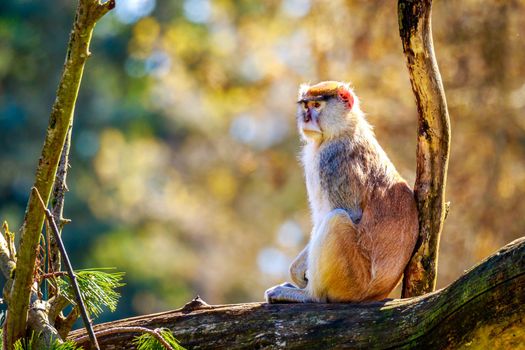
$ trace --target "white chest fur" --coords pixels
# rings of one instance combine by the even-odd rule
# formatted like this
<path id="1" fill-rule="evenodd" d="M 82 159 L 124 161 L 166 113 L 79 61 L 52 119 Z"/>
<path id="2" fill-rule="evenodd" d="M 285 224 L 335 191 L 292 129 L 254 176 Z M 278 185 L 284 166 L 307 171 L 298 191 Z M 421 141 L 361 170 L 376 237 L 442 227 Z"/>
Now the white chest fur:
<path id="1" fill-rule="evenodd" d="M 305 173 L 306 184 L 309 202 L 312 215 L 314 230 L 319 226 L 322 220 L 330 211 L 332 209 L 329 202 L 327 194 L 322 190 L 320 181 L 319 170 L 319 150 L 317 144 L 310 142 L 303 147 L 302 160 Z"/>

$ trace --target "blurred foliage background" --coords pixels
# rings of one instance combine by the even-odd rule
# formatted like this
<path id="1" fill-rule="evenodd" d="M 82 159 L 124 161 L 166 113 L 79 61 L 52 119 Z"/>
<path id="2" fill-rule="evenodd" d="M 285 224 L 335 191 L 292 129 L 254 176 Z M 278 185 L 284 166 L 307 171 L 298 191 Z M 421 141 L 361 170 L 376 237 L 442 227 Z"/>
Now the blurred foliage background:
<path id="1" fill-rule="evenodd" d="M 307 241 L 311 228 L 302 171 L 296 158 L 300 147 L 294 119 L 297 84 L 331 79 L 351 81 L 383 147 L 410 184 L 415 177 L 416 110 L 398 35 L 396 1 L 230 0 L 119 0 L 116 9 L 97 24 L 76 110 L 65 216 L 74 220 L 64 229 L 65 242 L 77 268 L 114 266 L 127 273 L 123 297 L 116 313 L 103 315 L 104 320 L 177 308 L 199 293 L 209 303 L 231 303 L 262 300 L 265 288 L 287 279 L 287 266 Z M 525 231 L 525 1 L 444 0 L 435 2 L 433 15 L 434 41 L 449 104 L 453 135 L 447 195 L 452 204 L 441 241 L 438 287 L 446 286 L 470 267 Z M 8 221 L 13 229 L 20 227 L 62 66 L 76 0 L 3 0 L 0 4 L 0 218 Z"/>

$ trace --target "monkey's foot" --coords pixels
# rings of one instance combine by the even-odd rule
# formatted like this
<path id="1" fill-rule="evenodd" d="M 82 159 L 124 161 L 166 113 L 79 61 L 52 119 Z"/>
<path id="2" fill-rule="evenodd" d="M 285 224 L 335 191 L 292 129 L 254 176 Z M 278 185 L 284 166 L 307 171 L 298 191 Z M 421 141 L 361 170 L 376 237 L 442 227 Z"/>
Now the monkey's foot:
<path id="1" fill-rule="evenodd" d="M 268 303 L 298 303 L 313 302 L 304 289 L 300 289 L 290 283 L 287 282 L 280 285 L 275 286 L 265 291 L 265 298 Z"/>

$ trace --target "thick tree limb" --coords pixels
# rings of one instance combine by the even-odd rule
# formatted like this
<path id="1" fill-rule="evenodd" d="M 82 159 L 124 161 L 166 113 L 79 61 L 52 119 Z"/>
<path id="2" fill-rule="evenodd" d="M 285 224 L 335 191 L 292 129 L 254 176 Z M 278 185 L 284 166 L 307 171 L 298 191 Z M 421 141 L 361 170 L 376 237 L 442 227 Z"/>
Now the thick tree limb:
<path id="1" fill-rule="evenodd" d="M 36 178 L 34 186 L 42 196 L 47 206 L 68 128 L 72 123 L 74 108 L 79 89 L 85 63 L 90 54 L 89 45 L 95 23 L 115 5 L 114 0 L 102 3 L 98 0 L 80 0 L 71 34 L 63 72 L 52 110 L 43 149 L 36 172 Z M 20 246 L 18 251 L 16 272 L 11 293 L 11 299 L 8 306 L 8 313 L 5 325 L 6 348 L 11 349 L 15 340 L 25 335 L 30 296 L 40 235 L 44 221 L 44 213 L 35 195 L 31 193 L 26 210 L 24 221 L 20 231 Z"/>
<path id="2" fill-rule="evenodd" d="M 132 349 L 130 334 L 103 334 L 104 330 L 114 327 L 147 327 L 151 329 L 163 327 L 170 328 L 182 345 L 190 349 L 239 349 L 272 348 L 300 349 L 357 348 L 381 349 L 388 348 L 411 348 L 454 349 L 467 344 L 473 348 L 512 349 L 525 342 L 525 237 L 509 244 L 467 273 L 447 288 L 419 297 L 364 304 L 274 304 L 254 303 L 233 305 L 211 306 L 195 302 L 180 310 L 139 317 L 97 325 L 95 331 L 100 332 L 98 338 L 101 348 Z M 70 335 L 71 340 L 85 336 L 85 330 L 77 330 Z"/>
<path id="3" fill-rule="evenodd" d="M 418 116 L 417 169 L 414 189 L 419 211 L 419 236 L 415 251 L 405 271 L 403 282 L 402 297 L 410 297 L 424 294 L 435 290 L 437 270 L 439 242 L 446 213 L 445 198 L 445 189 L 450 147 L 450 124 L 444 90 L 434 52 L 431 29 L 431 10 L 432 0 L 398 0 L 398 10 L 400 34 L 409 72 L 412 87 L 416 100 Z"/>

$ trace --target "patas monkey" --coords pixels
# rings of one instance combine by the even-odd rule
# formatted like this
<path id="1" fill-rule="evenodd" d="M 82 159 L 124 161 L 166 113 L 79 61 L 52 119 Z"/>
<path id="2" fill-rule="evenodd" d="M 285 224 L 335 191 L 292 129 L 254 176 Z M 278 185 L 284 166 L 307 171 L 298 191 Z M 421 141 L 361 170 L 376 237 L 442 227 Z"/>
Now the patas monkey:
<path id="1" fill-rule="evenodd" d="M 287 283 L 268 289 L 265 294 L 267 302 L 351 302 L 380 300 L 386 298 L 398 283 L 414 249 L 418 233 L 418 217 L 416 203 L 411 189 L 399 174 L 377 141 L 359 106 L 359 101 L 348 84 L 339 82 L 327 81 L 312 86 L 302 85 L 299 90 L 297 121 L 300 134 L 305 142 L 302 153 L 307 189 L 313 224 L 313 228 L 309 243 L 290 266 L 291 278 L 295 285 Z"/>

